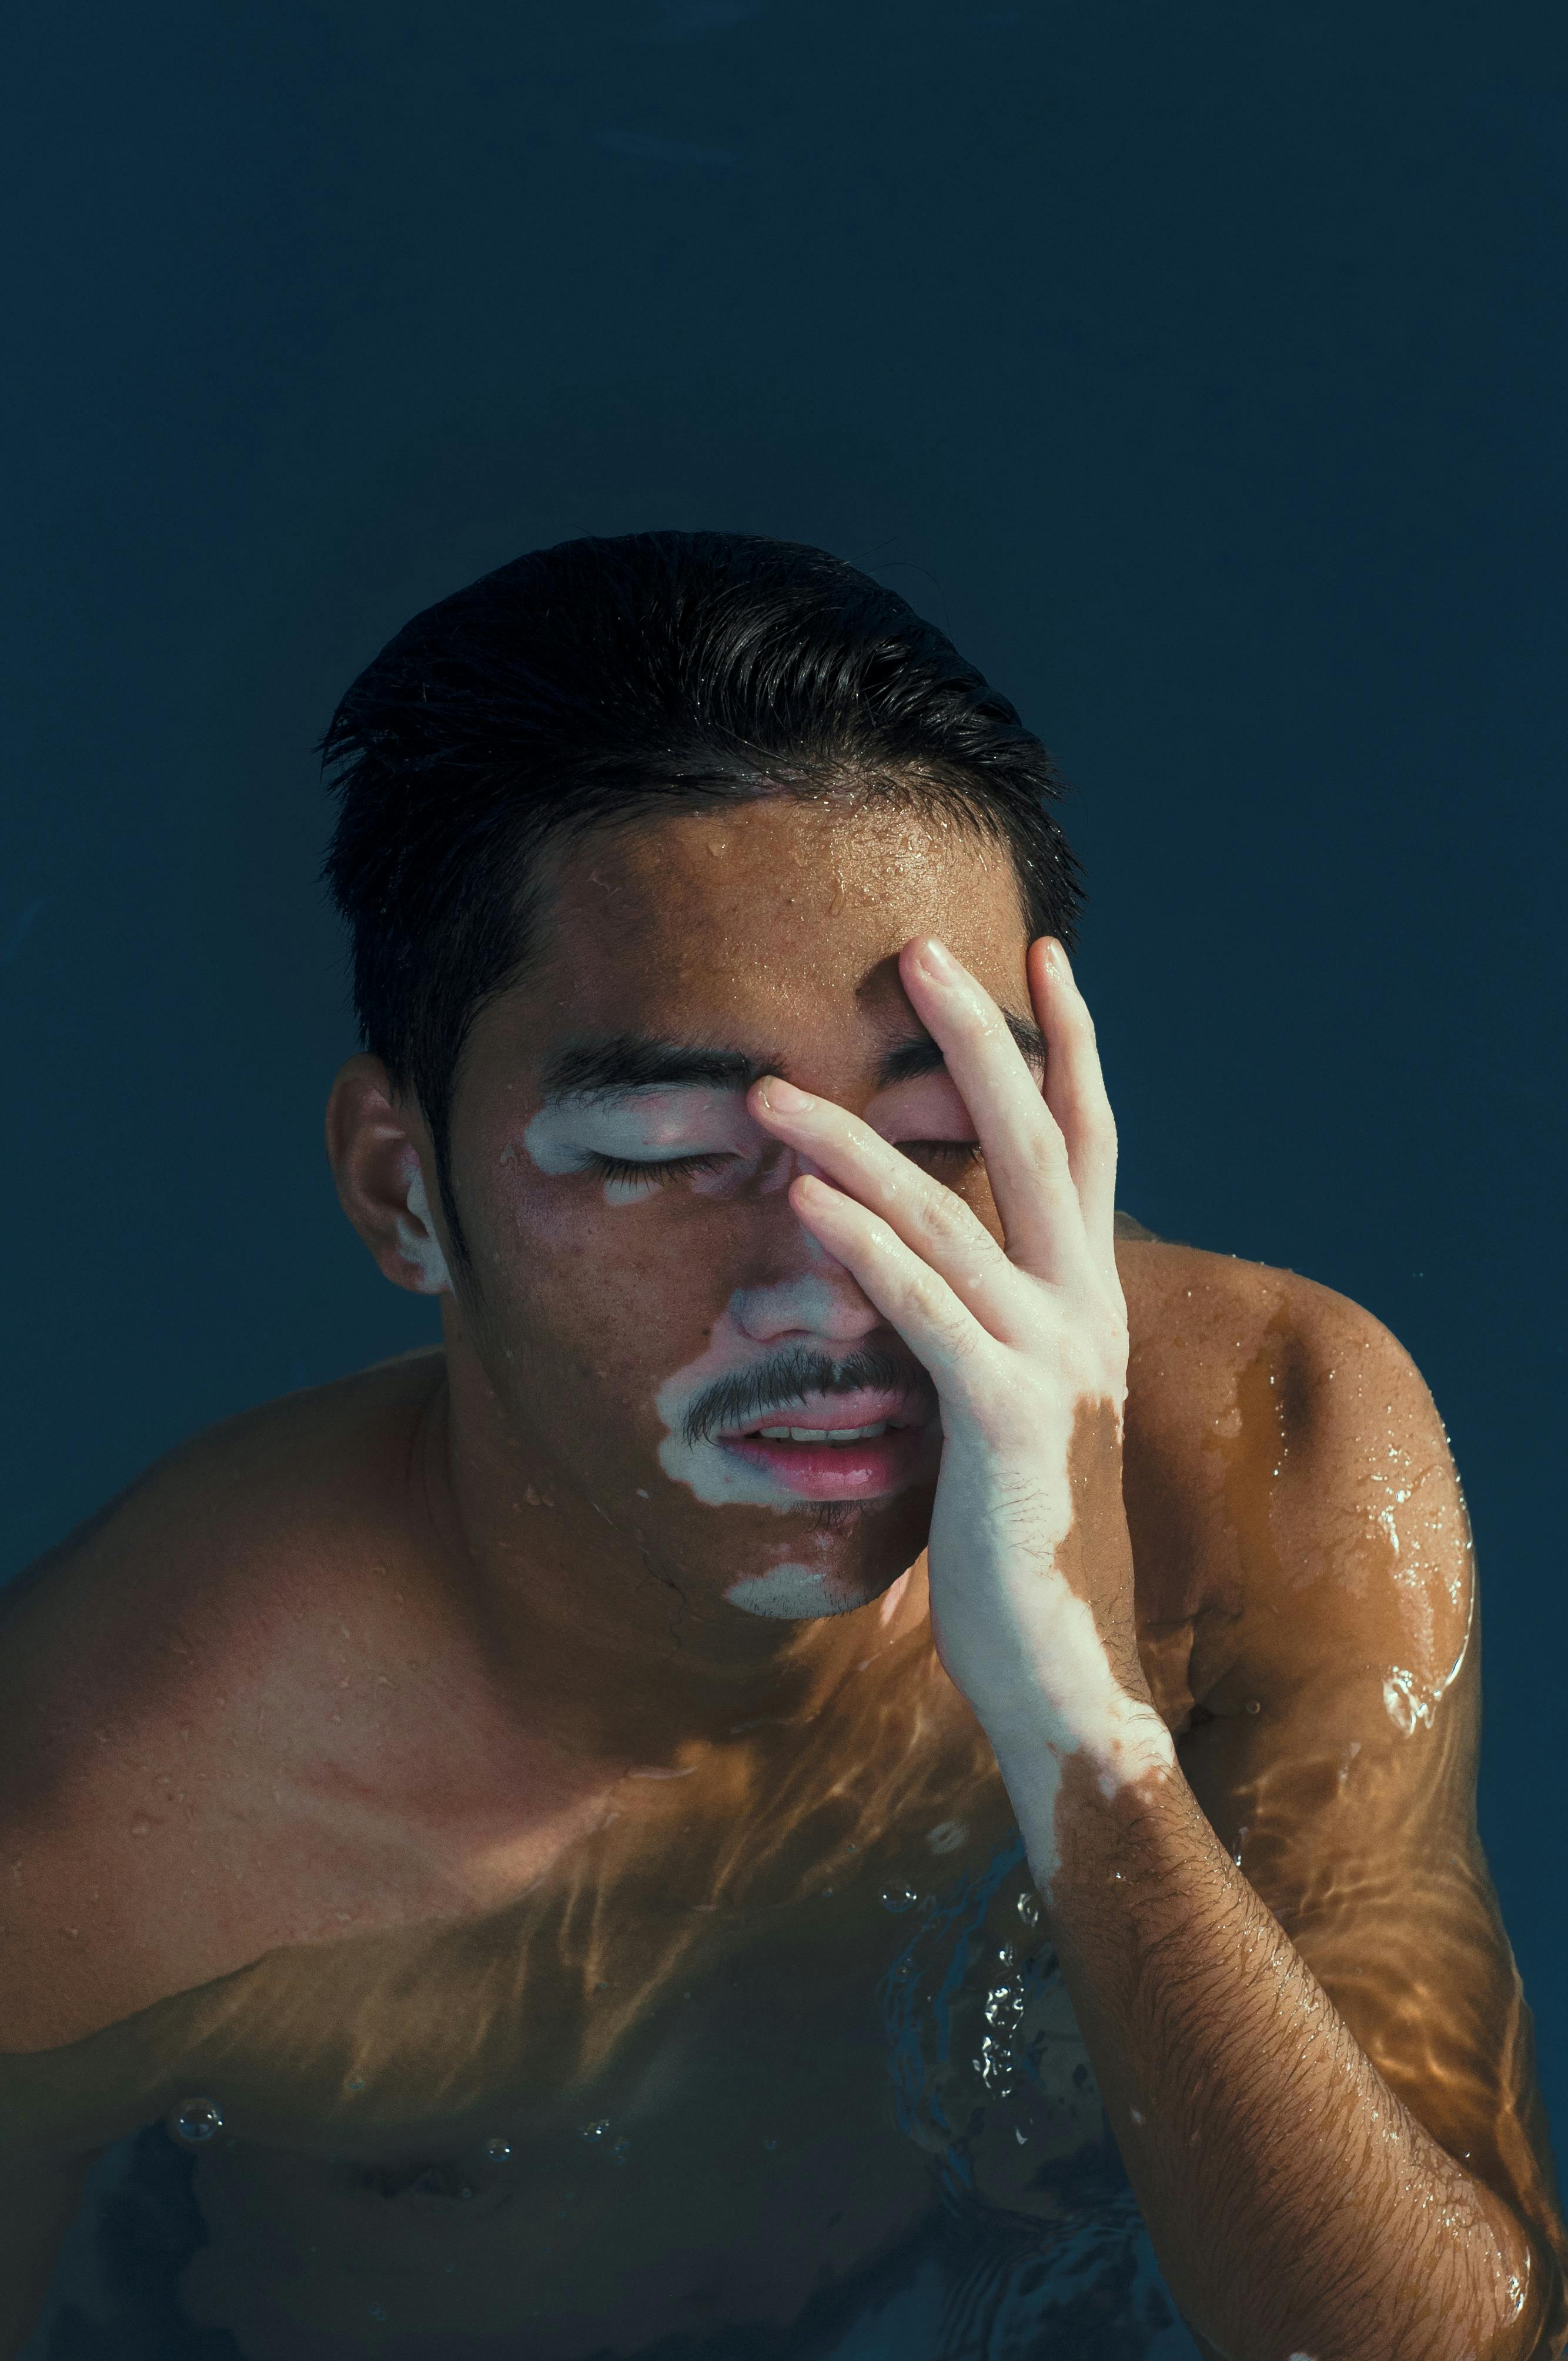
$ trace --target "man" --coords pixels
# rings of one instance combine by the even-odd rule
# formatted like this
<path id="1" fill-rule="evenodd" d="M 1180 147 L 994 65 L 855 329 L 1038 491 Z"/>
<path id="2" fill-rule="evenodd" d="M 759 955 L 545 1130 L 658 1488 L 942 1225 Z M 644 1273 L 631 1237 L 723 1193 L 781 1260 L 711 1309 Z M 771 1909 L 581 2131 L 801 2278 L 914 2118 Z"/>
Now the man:
<path id="1" fill-rule="evenodd" d="M 328 735 L 343 799 L 328 874 L 350 926 L 365 1044 L 334 1086 L 327 1144 L 346 1214 L 393 1283 L 439 1298 L 444 1345 L 234 1419 L 160 1462 L 10 1598 L 5 1677 L 3 2351 L 21 2351 L 93 2156 L 136 2132 L 142 2182 L 192 2157 L 195 2215 L 183 2238 L 120 2194 L 119 2264 L 143 2224 L 141 2345 L 68 2345 L 279 2361 L 1012 2356 L 1169 2356 L 1196 2349 L 1242 2361 L 1519 2361 L 1563 2350 L 1563 2244 L 1522 1997 L 1475 1831 L 1477 1647 L 1471 1544 L 1441 1424 L 1414 1368 L 1365 1312 L 1298 1278 L 1155 1241 L 1113 1213 L 1114 1128 L 1067 952 L 1076 895 L 1046 755 L 1009 706 L 898 599 L 819 553 L 735 536 L 669 533 L 572 544 L 521 560 L 418 618 L 354 686 Z"/>

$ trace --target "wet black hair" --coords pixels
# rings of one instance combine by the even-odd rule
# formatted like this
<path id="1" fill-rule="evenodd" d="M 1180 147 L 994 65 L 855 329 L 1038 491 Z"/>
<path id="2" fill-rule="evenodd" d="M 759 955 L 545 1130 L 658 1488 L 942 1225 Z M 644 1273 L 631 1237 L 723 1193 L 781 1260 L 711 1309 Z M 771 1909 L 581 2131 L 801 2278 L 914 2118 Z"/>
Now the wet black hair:
<path id="1" fill-rule="evenodd" d="M 357 677 L 340 702 L 320 749 L 339 810 L 323 876 L 350 931 L 354 1004 L 364 1046 L 384 1060 L 394 1091 L 414 1096 L 431 1130 L 439 1194 L 458 1266 L 471 1268 L 450 1181 L 450 1122 L 463 1052 L 477 1014 L 524 972 L 543 910 L 541 853 L 598 827 L 784 792 L 815 796 L 847 790 L 946 819 L 1011 853 L 1027 930 L 1072 942 L 1080 880 L 1053 810 L 1062 785 L 1046 749 L 996 689 L 897 594 L 817 548 L 736 533 L 655 531 L 568 541 L 517 558 L 415 616 Z"/>

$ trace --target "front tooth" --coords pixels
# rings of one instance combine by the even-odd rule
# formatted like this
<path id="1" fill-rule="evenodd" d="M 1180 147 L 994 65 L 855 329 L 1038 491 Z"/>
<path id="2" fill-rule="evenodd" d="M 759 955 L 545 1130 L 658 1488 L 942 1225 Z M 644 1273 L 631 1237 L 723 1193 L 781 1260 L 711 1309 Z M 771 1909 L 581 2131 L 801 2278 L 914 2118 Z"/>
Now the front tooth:
<path id="1" fill-rule="evenodd" d="M 850 1430 L 821 1430 L 800 1427 L 782 1427 L 765 1428 L 758 1431 L 762 1439 L 790 1439 L 803 1442 L 840 1444 L 854 1440 L 879 1437 L 888 1430 L 888 1421 Z"/>
<path id="2" fill-rule="evenodd" d="M 803 1428 L 790 1429 L 792 1439 L 800 1441 L 825 1442 L 836 1444 L 854 1440 L 874 1438 L 886 1431 L 885 1422 L 848 1430 L 817 1430 Z"/>

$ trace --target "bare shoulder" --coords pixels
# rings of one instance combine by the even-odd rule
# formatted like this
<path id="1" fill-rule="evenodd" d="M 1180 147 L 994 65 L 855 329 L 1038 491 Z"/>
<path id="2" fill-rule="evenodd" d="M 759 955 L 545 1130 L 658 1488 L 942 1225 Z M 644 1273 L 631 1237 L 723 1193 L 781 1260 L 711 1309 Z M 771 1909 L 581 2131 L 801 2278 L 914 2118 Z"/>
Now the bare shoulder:
<path id="1" fill-rule="evenodd" d="M 403 1473 L 432 1370 L 411 1357 L 258 1409 L 210 1430 L 172 1452 L 0 1596 L 0 2048 L 15 2052 L 60 2047 L 244 1965 L 281 1941 L 311 1939 L 375 1904 L 338 1872 L 343 1815 L 331 1809 L 334 1782 L 350 1789 L 401 1677 L 415 1678 L 433 1640 L 399 1618 L 418 1619 L 418 1585 L 400 1589 L 398 1553 L 407 1545 Z"/>
<path id="2" fill-rule="evenodd" d="M 1181 1246 L 1128 1238 L 1118 1248 L 1131 1329 L 1127 1437 L 1128 1518 L 1153 1569 L 1154 1602 L 1167 1620 L 1195 1612 L 1201 1620 L 1198 1694 L 1295 1670 L 1304 1674 L 1320 1646 L 1387 1655 L 1415 1617 L 1424 1631 L 1423 1656 L 1441 1650 L 1469 1615 L 1469 1532 L 1445 1435 L 1428 1388 L 1405 1348 L 1372 1313 L 1347 1298 L 1295 1273 Z"/>
<path id="3" fill-rule="evenodd" d="M 1285 1392 L 1285 1415 L 1293 1420 L 1332 1407 L 1320 1387 L 1346 1378 L 1354 1396 L 1369 1379 L 1378 1386 L 1389 1378 L 1426 1391 L 1406 1351 L 1374 1314 L 1351 1299 L 1296 1272 L 1168 1241 L 1127 1238 L 1118 1243 L 1118 1264 L 1128 1305 L 1133 1353 L 1131 1378 L 1147 1413 L 1168 1413 L 1197 1387 L 1203 1408 L 1233 1400 L 1250 1373 Z"/>

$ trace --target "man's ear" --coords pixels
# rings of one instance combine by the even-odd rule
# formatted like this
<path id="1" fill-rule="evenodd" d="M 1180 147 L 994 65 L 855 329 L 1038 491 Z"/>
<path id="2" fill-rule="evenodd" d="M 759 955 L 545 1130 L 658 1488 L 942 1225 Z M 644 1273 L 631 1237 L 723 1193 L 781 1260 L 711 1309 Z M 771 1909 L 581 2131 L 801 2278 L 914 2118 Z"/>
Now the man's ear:
<path id="1" fill-rule="evenodd" d="M 433 1169 L 433 1150 L 422 1119 L 394 1098 L 383 1062 L 367 1053 L 350 1058 L 336 1074 L 324 1118 L 327 1151 L 343 1209 L 387 1278 L 404 1290 L 432 1295 L 453 1291 L 446 1257 L 427 1192 L 426 1173 Z"/>

